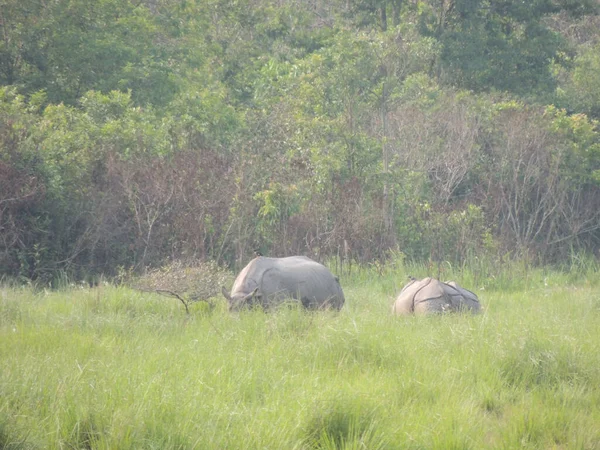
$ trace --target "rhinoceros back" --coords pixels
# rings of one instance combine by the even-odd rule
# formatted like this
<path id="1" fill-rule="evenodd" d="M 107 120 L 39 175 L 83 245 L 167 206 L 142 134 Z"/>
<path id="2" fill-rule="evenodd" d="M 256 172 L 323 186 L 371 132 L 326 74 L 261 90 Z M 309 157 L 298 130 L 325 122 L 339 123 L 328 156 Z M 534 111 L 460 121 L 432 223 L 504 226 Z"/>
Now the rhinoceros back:
<path id="1" fill-rule="evenodd" d="M 305 307 L 313 309 L 327 307 L 341 308 L 344 303 L 344 296 L 338 281 L 326 267 L 304 256 L 293 256 L 284 258 L 278 258 L 258 257 L 251 261 L 242 271 L 234 284 L 233 292 L 247 294 L 258 288 L 263 306 L 270 306 L 289 299 L 294 299 L 302 302 Z"/>
<path id="2" fill-rule="evenodd" d="M 398 296 L 393 306 L 392 310 L 394 314 L 408 314 L 413 313 L 418 314 L 437 313 L 467 310 L 474 312 L 479 312 L 479 303 L 476 295 L 452 282 L 448 284 L 429 277 L 421 280 L 413 280 L 404 287 Z"/>
<path id="3" fill-rule="evenodd" d="M 413 312 L 417 314 L 423 314 L 433 312 L 442 312 L 447 308 L 450 301 L 440 282 L 432 278 L 427 278 L 420 280 L 413 280 L 404 287 L 398 296 L 393 307 L 394 314 L 408 314 Z"/>

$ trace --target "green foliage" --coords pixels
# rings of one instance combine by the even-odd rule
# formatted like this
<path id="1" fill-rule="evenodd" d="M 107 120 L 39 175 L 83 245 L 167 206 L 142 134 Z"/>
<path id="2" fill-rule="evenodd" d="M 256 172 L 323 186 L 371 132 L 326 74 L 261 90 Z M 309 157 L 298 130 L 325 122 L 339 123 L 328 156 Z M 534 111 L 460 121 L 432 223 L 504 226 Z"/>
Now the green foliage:
<path id="1" fill-rule="evenodd" d="M 381 265 L 393 250 L 403 251 L 408 261 L 445 261 L 462 266 L 468 261 L 501 259 L 507 254 L 541 262 L 562 263 L 573 254 L 598 252 L 600 168 L 598 144 L 598 51 L 597 2 L 458 0 L 454 1 L 338 0 L 327 2 L 193 0 L 183 1 L 0 0 L 0 272 L 23 280 L 34 279 L 47 283 L 63 277 L 89 279 L 124 268 L 160 267 L 166 257 L 211 259 L 241 268 L 256 247 L 276 255 L 294 253 Z"/>
<path id="2" fill-rule="evenodd" d="M 597 45 L 590 48 L 582 48 L 580 53 L 574 58 L 572 70 L 568 71 L 566 75 L 567 80 L 559 90 L 558 101 L 569 109 L 575 111 L 579 111 L 596 118 L 600 118 L 600 86 L 597 74 L 600 69 L 600 46 Z"/>
<path id="3" fill-rule="evenodd" d="M 297 143 L 300 148 L 308 147 L 317 176 L 318 181 L 327 179 L 331 170 L 340 173 L 342 177 L 363 176 L 368 172 L 368 168 L 377 162 L 378 151 L 365 132 L 365 123 L 370 107 L 368 101 L 375 97 L 373 86 L 380 74 L 371 70 L 376 63 L 376 42 L 370 35 L 339 34 L 334 45 L 312 56 L 306 63 L 305 74 L 300 77 L 295 96 L 298 102 L 300 125 L 309 128 L 311 133 L 302 133 L 298 137 L 303 140 Z"/>
<path id="4" fill-rule="evenodd" d="M 23 93 L 32 93 L 41 89 L 46 90 L 50 102 L 75 104 L 81 95 L 93 89 L 105 92 L 116 89 L 133 89 L 137 103 L 164 104 L 170 100 L 177 88 L 173 81 L 173 70 L 166 62 L 168 48 L 160 46 L 160 35 L 147 8 L 118 0 L 105 0 L 92 3 L 74 0 L 64 0 L 48 3 L 34 1 L 16 2 L 4 1 L 8 9 L 3 9 L 4 44 L 8 60 L 4 70 L 4 83 L 22 85 Z"/>
<path id="5" fill-rule="evenodd" d="M 546 1 L 523 2 L 519 1 L 506 1 L 499 4 L 483 0 L 461 0 L 452 3 L 447 7 L 443 1 L 439 6 L 432 6 L 426 14 L 422 14 L 421 21 L 424 31 L 439 39 L 443 47 L 439 68 L 443 80 L 470 89 L 478 91 L 492 89 L 514 92 L 521 95 L 533 97 L 551 91 L 554 85 L 549 64 L 561 49 L 561 39 L 545 26 L 542 20 L 544 16 L 558 11 L 561 7 Z"/>
<path id="6" fill-rule="evenodd" d="M 596 120 L 591 120 L 584 114 L 567 115 L 566 110 L 559 110 L 550 105 L 545 113 L 551 120 L 551 129 L 560 138 L 564 140 L 569 152 L 565 160 L 565 169 L 569 178 L 574 179 L 580 183 L 600 183 L 600 123 Z"/>
<path id="7" fill-rule="evenodd" d="M 7 135 L 12 143 L 2 155 L 2 160 L 10 170 L 16 171 L 24 184 L 20 187 L 22 200 L 31 204 L 18 215 L 19 223 L 8 221 L 10 232 L 25 244 L 8 258 L 11 264 L 18 264 L 17 274 L 29 278 L 40 278 L 48 282 L 59 268 L 57 261 L 72 263 L 75 256 L 81 252 L 81 237 L 90 231 L 86 224 L 94 222 L 93 208 L 99 192 L 106 189 L 107 166 L 111 157 L 127 159 L 136 155 L 164 155 L 169 146 L 166 124 L 156 118 L 151 109 L 142 109 L 132 105 L 129 95 L 115 91 L 108 95 L 92 92 L 81 98 L 81 108 L 63 105 L 48 105 L 41 114 L 29 113 L 21 99 L 4 90 L 3 107 L 10 115 L 4 122 L 10 130 L 27 129 L 28 134 L 20 133 L 16 140 Z M 29 114 L 26 121 L 35 121 L 36 125 L 24 128 L 17 117 Z M 15 250 L 9 247 L 2 250 L 9 254 Z"/>
<path id="8" fill-rule="evenodd" d="M 281 186 L 280 184 L 270 183 L 269 188 L 256 194 L 255 199 L 261 204 L 258 214 L 260 220 L 258 225 L 260 230 L 264 233 L 264 237 L 267 238 L 269 234 L 275 231 L 277 226 L 282 224 L 290 218 L 291 216 L 299 211 L 299 200 L 298 189 L 295 185 L 287 186 Z"/>
<path id="9" fill-rule="evenodd" d="M 208 146 L 217 146 L 221 148 L 226 148 L 235 142 L 240 132 L 244 130 L 244 116 L 227 102 L 227 92 L 225 87 L 217 81 L 209 82 L 195 75 L 191 81 L 174 99 L 169 105 L 168 114 L 163 121 L 167 121 L 174 148 L 184 148 L 195 145 Z M 197 79 L 199 84 L 204 81 L 207 85 L 200 90 L 193 81 Z"/>

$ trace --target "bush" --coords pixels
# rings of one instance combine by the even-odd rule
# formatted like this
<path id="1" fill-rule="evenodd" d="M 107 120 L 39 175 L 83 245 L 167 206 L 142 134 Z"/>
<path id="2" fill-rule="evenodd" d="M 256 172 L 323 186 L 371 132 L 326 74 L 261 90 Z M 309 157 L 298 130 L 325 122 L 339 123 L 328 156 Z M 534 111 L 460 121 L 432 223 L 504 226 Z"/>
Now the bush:
<path id="1" fill-rule="evenodd" d="M 218 265 L 212 261 L 191 263 L 193 262 L 174 261 L 160 268 L 148 270 L 146 274 L 132 280 L 131 285 L 136 289 L 147 291 L 152 291 L 162 294 L 175 297 L 182 301 L 188 312 L 188 304 L 192 302 L 207 301 L 220 294 L 221 285 L 231 284 L 233 276 L 227 269 Z"/>

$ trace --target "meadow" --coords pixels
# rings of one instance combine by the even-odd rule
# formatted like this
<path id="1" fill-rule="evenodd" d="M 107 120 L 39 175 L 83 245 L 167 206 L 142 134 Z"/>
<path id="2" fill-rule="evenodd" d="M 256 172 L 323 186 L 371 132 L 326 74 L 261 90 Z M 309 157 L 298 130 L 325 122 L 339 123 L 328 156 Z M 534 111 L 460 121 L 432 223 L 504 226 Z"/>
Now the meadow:
<path id="1" fill-rule="evenodd" d="M 356 270 L 341 277 L 347 301 L 341 312 L 308 312 L 289 306 L 267 313 L 256 310 L 230 314 L 220 300 L 212 310 L 203 303 L 194 303 L 188 316 L 177 300 L 107 284 L 92 288 L 76 286 L 50 290 L 5 285 L 0 288 L 0 449 L 12 449 L 515 449 L 600 449 L 600 279 L 598 270 L 577 273 L 536 270 L 526 274 L 517 270 L 503 279 L 479 280 L 469 272 L 454 274 L 460 283 L 476 291 L 485 310 L 479 316 L 449 315 L 422 317 L 392 317 L 389 309 L 394 296 L 406 279 L 406 268 Z"/>

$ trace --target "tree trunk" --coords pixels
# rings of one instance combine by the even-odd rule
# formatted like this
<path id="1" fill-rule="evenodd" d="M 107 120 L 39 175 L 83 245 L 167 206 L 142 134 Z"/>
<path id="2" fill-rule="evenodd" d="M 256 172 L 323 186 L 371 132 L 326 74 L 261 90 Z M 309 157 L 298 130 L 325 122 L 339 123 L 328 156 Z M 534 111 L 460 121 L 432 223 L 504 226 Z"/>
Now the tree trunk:
<path id="1" fill-rule="evenodd" d="M 387 16 L 386 5 L 385 3 L 381 5 L 380 11 L 381 29 L 383 32 L 387 31 Z"/>

